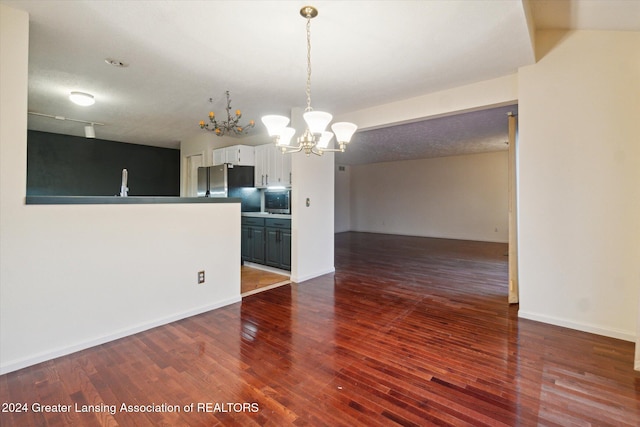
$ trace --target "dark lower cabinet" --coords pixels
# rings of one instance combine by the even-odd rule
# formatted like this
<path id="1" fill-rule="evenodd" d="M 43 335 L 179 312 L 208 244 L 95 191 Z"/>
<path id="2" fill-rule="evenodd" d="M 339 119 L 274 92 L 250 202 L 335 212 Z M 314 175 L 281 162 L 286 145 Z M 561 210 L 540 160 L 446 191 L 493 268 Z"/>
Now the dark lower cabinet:
<path id="1" fill-rule="evenodd" d="M 291 269 L 291 233 L 290 229 L 266 227 L 266 265 L 282 269 L 289 270 Z"/>
<path id="2" fill-rule="evenodd" d="M 266 252 L 266 265 L 285 270 L 291 270 L 291 221 L 287 219 L 266 218 L 265 220 Z"/>
<path id="3" fill-rule="evenodd" d="M 282 262 L 281 260 L 282 269 L 290 271 L 291 269 L 291 230 L 290 228 L 287 230 L 283 230 L 281 237 L 281 244 Z"/>
<path id="4" fill-rule="evenodd" d="M 267 218 L 242 217 L 242 238 L 241 242 L 242 250 L 242 260 L 266 265 L 284 270 L 291 271 L 291 221 L 287 219 Z"/>
<path id="5" fill-rule="evenodd" d="M 241 235 L 241 254 L 242 260 L 261 264 L 265 264 L 265 236 L 264 219 L 260 218 L 242 218 Z"/>

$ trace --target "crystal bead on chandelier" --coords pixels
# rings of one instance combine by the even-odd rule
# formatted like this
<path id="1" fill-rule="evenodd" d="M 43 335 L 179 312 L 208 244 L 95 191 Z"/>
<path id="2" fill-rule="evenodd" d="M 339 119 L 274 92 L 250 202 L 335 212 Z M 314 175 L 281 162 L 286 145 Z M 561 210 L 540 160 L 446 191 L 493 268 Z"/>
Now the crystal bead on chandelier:
<path id="1" fill-rule="evenodd" d="M 290 142 L 296 131 L 293 127 L 287 127 L 290 120 L 287 116 L 269 115 L 262 117 L 262 121 L 267 128 L 270 137 L 283 153 L 292 153 L 304 151 L 307 156 L 311 154 L 321 155 L 325 152 L 344 152 L 357 128 L 356 124 L 345 122 L 338 122 L 331 125 L 332 132 L 324 131 L 332 119 L 332 115 L 326 112 L 314 111 L 311 106 L 311 38 L 310 29 L 311 19 L 317 16 L 318 10 L 311 6 L 305 6 L 299 12 L 307 21 L 306 25 L 307 41 L 307 81 L 306 86 L 307 106 L 303 115 L 307 127 L 302 135 L 297 138 L 297 145 L 291 145 Z M 334 133 L 340 148 L 328 148 L 329 143 L 333 139 Z"/>
<path id="2" fill-rule="evenodd" d="M 240 135 L 248 133 L 249 130 L 254 127 L 255 123 L 252 119 L 247 125 L 241 125 L 239 122 L 242 116 L 241 111 L 236 109 L 235 116 L 231 116 L 231 101 L 229 91 L 226 91 L 227 107 L 226 106 L 227 116 L 227 121 L 218 121 L 215 116 L 214 112 L 209 112 L 209 124 L 202 120 L 199 123 L 200 128 L 213 132 L 218 136 L 221 136 L 232 133 L 236 135 Z M 213 99 L 211 97 L 208 102 L 213 103 Z"/>

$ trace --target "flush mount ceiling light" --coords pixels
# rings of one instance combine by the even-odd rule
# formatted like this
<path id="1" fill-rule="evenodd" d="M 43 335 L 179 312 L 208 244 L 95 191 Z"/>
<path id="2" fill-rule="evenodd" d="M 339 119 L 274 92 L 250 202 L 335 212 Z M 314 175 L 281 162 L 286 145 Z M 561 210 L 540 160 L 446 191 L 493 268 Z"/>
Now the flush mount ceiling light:
<path id="1" fill-rule="evenodd" d="M 306 86 L 307 106 L 303 115 L 307 127 L 301 136 L 297 138 L 297 145 L 290 145 L 290 141 L 296 132 L 295 128 L 287 127 L 290 120 L 288 117 L 276 115 L 268 115 L 261 118 L 267 129 L 270 136 L 283 153 L 292 153 L 304 151 L 307 156 L 311 154 L 321 155 L 325 152 L 344 152 L 357 128 L 356 124 L 345 122 L 334 123 L 331 127 L 333 132 L 325 131 L 326 126 L 330 123 L 333 117 L 329 112 L 313 111 L 311 104 L 311 42 L 310 27 L 311 19 L 318 15 L 317 9 L 311 6 L 305 6 L 299 12 L 307 21 L 306 27 L 307 37 L 307 81 Z M 333 139 L 334 133 L 340 148 L 328 148 L 329 143 Z"/>
<path id="2" fill-rule="evenodd" d="M 76 104 L 82 106 L 92 106 L 95 102 L 94 96 L 90 94 L 81 92 L 74 91 L 69 94 L 69 99 Z"/>
<path id="3" fill-rule="evenodd" d="M 200 128 L 209 131 L 214 132 L 217 136 L 221 136 L 232 133 L 236 135 L 240 135 L 248 133 L 249 130 L 254 127 L 255 123 L 253 120 L 250 120 L 247 125 L 241 125 L 239 122 L 242 116 L 241 111 L 236 109 L 235 116 L 231 116 L 231 103 L 229 91 L 226 91 L 227 107 L 226 106 L 227 116 L 227 121 L 217 121 L 214 112 L 209 112 L 208 119 L 209 117 L 209 123 L 205 123 L 204 119 L 199 122 Z M 211 97 L 208 102 L 213 103 L 213 99 Z"/>

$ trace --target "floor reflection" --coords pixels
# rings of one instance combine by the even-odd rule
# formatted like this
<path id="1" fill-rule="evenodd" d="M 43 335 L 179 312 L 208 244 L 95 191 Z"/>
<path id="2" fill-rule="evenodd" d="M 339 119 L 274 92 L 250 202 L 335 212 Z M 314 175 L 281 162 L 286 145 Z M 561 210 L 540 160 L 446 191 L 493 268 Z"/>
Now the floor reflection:
<path id="1" fill-rule="evenodd" d="M 517 306 L 507 304 L 507 262 L 502 244 L 355 233 L 336 235 L 336 272 L 298 284 L 285 285 L 244 298 L 240 302 L 0 377 L 0 395 L 26 402 L 38 395 L 43 404 L 86 402 L 166 402 L 178 404 L 200 403 L 257 403 L 257 412 L 138 414 L 119 413 L 106 421 L 88 413 L 60 419 L 60 414 L 2 414 L 1 425 L 266 425 L 339 425 L 360 426 L 383 425 L 462 425 L 525 426 L 548 425 L 636 426 L 640 415 L 640 373 L 633 371 L 634 344 L 517 318 Z"/>

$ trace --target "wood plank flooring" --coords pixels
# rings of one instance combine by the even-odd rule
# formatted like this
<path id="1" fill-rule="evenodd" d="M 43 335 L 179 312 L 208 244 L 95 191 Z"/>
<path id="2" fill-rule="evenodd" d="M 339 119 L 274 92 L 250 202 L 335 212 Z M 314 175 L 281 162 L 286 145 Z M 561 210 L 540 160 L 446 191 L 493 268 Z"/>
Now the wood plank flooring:
<path id="1" fill-rule="evenodd" d="M 634 344 L 517 318 L 517 306 L 507 305 L 507 268 L 506 245 L 498 244 L 357 233 L 336 234 L 336 273 L 298 284 L 286 285 L 244 298 L 242 302 L 9 374 L 0 377 L 0 401 L 58 405 L 93 405 L 95 412 L 43 413 L 0 413 L 1 426 L 253 426 L 393 426 L 482 426 L 637 426 L 640 419 L 640 373 L 632 371 Z M 152 410 L 144 412 L 124 412 L 121 404 Z"/>
<path id="2" fill-rule="evenodd" d="M 289 276 L 244 265 L 241 268 L 241 293 L 243 296 L 247 296 L 269 289 L 286 284 L 290 283 Z"/>

